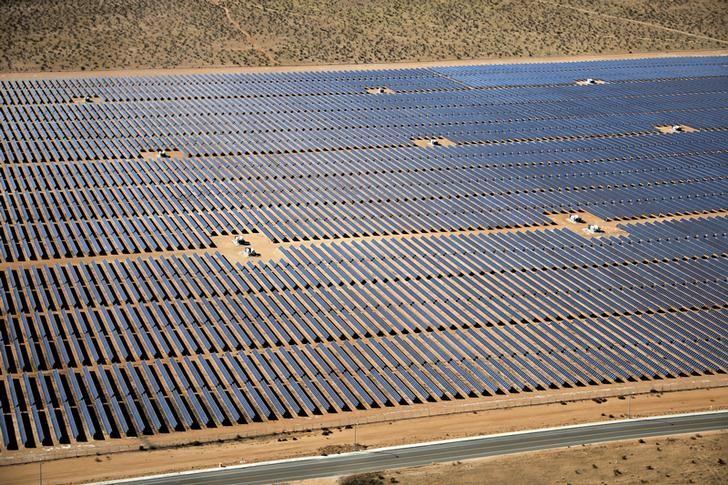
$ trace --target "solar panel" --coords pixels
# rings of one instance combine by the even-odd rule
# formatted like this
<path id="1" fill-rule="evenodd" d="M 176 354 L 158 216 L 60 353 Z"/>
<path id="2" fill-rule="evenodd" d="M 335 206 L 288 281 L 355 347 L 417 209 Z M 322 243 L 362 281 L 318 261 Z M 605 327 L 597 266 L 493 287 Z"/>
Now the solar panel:
<path id="1" fill-rule="evenodd" d="M 138 76 L 0 82 L 2 241 L 0 245 L 0 431 L 4 451 L 231 426 L 325 414 L 355 415 L 357 409 L 419 406 L 426 401 L 486 399 L 494 395 L 563 388 L 726 372 L 727 229 L 725 61 L 720 56 L 580 62 L 488 65 L 356 71 Z M 593 236 L 565 218 L 577 212 L 607 229 Z M 240 234 L 262 255 L 248 258 L 228 242 Z M 98 102 L 72 103 L 74 97 L 99 96 Z M 371 95 L 366 89 L 381 86 L 389 91 Z M 657 127 L 686 126 L 671 134 Z"/>

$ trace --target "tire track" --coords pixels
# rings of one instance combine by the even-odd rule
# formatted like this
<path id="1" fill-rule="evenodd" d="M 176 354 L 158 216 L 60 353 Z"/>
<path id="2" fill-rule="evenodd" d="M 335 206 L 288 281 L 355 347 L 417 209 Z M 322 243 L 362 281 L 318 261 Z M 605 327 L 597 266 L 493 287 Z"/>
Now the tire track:
<path id="1" fill-rule="evenodd" d="M 274 65 L 275 61 L 270 54 L 259 46 L 251 33 L 241 27 L 239 23 L 231 16 L 229 8 L 224 4 L 224 0 L 207 0 L 212 5 L 221 8 L 224 12 L 227 20 L 233 28 L 242 34 L 247 39 L 250 44 L 252 49 L 261 54 L 267 61 L 268 65 Z"/>
<path id="2" fill-rule="evenodd" d="M 716 42 L 724 45 L 728 45 L 728 40 L 725 40 L 675 29 L 658 24 L 637 20 L 626 17 L 622 17 L 604 13 L 579 7 L 572 6 L 546 0 L 538 0 L 540 3 L 563 9 L 568 9 L 590 15 L 597 15 L 609 19 L 632 23 L 642 26 L 670 32 L 694 38 Z"/>

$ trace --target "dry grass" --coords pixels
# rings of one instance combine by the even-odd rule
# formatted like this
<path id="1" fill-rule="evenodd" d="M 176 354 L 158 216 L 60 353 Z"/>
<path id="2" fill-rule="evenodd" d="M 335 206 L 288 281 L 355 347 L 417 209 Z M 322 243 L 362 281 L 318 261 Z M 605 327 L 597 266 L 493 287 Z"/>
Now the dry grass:
<path id="1" fill-rule="evenodd" d="M 632 484 L 649 483 L 672 484 L 724 484 L 728 473 L 726 450 L 728 443 L 728 433 L 719 432 L 635 440 L 599 445 L 583 446 L 532 453 L 412 468 L 351 476 L 338 479 L 302 481 L 299 485 L 307 485 L 311 483 L 349 485 L 361 484 L 374 485 L 397 483 L 404 485 L 438 485 L 444 483 L 475 485 L 486 483 L 500 484 L 513 483 L 552 484 Z"/>
<path id="2" fill-rule="evenodd" d="M 596 2 L 589 0 L 559 0 L 565 5 L 571 5 L 602 13 L 660 25 L 665 27 L 724 40 L 728 42 L 728 1 L 724 0 L 661 1 L 649 0 L 611 0 Z"/>
<path id="3" fill-rule="evenodd" d="M 120 68 L 231 65 L 257 62 L 256 53 L 247 51 L 245 37 L 222 19 L 219 8 L 205 2 L 194 0 L 67 0 L 60 2 L 49 0 L 0 0 L 0 10 L 3 21 L 0 25 L 0 70 L 9 71 L 48 70 L 84 70 Z"/>
<path id="4" fill-rule="evenodd" d="M 728 2 L 708 0 L 668 1 L 504 0 L 275 0 L 260 2 L 237 0 L 67 0 L 60 2 L 48 0 L 0 0 L 0 47 L 0 71 L 48 71 L 149 68 L 394 62 L 495 57 L 591 54 L 636 51 L 713 49 L 727 46 Z M 648 26 L 620 19 L 630 19 L 655 24 Z"/>

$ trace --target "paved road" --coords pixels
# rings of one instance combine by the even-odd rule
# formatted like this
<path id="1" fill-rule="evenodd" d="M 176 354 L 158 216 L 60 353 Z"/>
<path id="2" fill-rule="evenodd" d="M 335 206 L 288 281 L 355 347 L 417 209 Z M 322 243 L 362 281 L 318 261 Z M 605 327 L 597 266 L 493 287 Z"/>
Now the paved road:
<path id="1" fill-rule="evenodd" d="M 136 485 L 181 484 L 242 484 L 251 485 L 396 468 L 537 450 L 601 442 L 671 434 L 688 433 L 728 428 L 728 411 L 720 412 L 679 415 L 530 431 L 526 432 L 488 436 L 372 450 L 347 454 L 212 469 L 188 473 L 143 478 L 121 482 Z"/>

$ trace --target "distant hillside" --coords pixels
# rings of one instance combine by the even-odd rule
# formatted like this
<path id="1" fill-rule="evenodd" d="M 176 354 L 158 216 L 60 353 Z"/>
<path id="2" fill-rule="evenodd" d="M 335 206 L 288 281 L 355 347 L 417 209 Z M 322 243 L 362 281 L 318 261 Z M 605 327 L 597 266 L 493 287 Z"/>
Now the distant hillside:
<path id="1" fill-rule="evenodd" d="M 388 62 L 442 59 L 603 53 L 614 52 L 726 48 L 728 44 L 728 2 L 712 0 L 666 1 L 658 0 L 540 0 L 261 0 L 257 2 L 237 0 L 0 0 L 0 71 L 18 71 L 272 65 Z"/>

